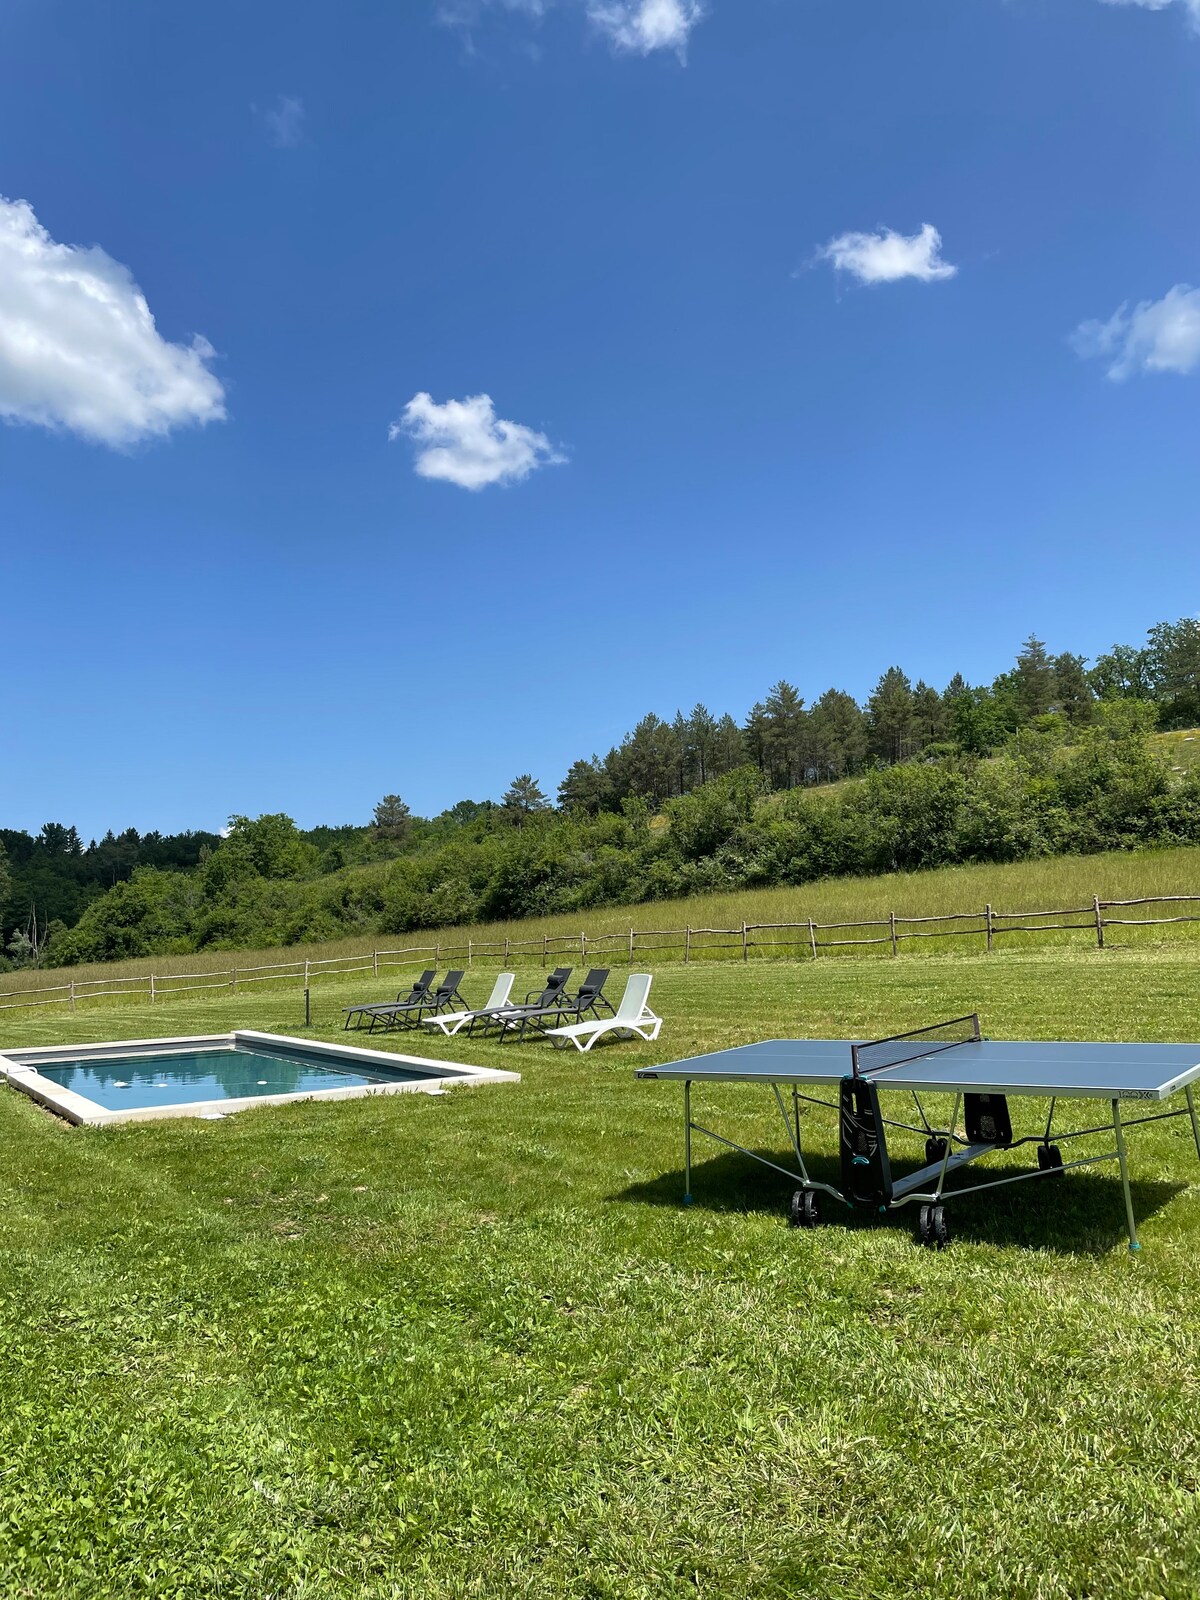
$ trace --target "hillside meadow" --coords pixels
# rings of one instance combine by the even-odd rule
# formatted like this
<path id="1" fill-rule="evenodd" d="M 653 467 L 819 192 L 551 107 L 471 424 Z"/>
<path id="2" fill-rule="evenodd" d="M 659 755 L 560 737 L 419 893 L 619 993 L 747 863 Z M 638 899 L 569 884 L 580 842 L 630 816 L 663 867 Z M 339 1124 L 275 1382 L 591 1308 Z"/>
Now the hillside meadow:
<path id="1" fill-rule="evenodd" d="M 369 935 L 315 944 L 246 951 L 215 950 L 67 968 L 18 971 L 0 974 L 0 988 L 13 998 L 74 980 L 77 985 L 156 976 L 204 980 L 238 969 L 243 985 L 254 968 L 280 962 L 289 970 L 276 981 L 295 987 L 303 961 L 336 963 L 382 951 L 410 951 L 382 968 L 386 974 L 414 965 L 462 963 L 470 939 L 476 966 L 496 969 L 508 939 L 512 958 L 526 965 L 539 957 L 542 940 L 551 941 L 548 956 L 579 940 L 580 933 L 610 940 L 593 952 L 598 963 L 627 964 L 629 929 L 672 936 L 635 941 L 635 963 L 659 965 L 683 959 L 683 929 L 738 929 L 749 924 L 851 923 L 897 916 L 932 917 L 976 913 L 970 934 L 960 937 L 924 937 L 900 944 L 901 961 L 936 954 L 973 955 L 985 946 L 983 907 L 990 903 L 997 913 L 1078 910 L 1078 930 L 996 933 L 996 948 L 1084 948 L 1095 943 L 1092 896 L 1108 900 L 1200 894 L 1200 846 L 1155 851 L 1120 852 L 998 865 L 961 866 L 859 879 L 828 880 L 799 888 L 774 888 L 596 910 L 583 914 L 433 929 L 400 936 Z M 1200 938 L 1200 922 L 1150 927 L 1109 928 L 1105 938 L 1109 946 L 1145 948 Z M 811 957 L 807 929 L 792 933 L 763 931 L 750 951 L 752 960 Z M 693 960 L 741 959 L 740 935 L 693 938 Z M 890 958 L 890 944 L 824 949 L 820 960 Z M 1199 904 L 1132 909 L 1130 918 L 1200 914 Z M 822 938 L 883 937 L 885 928 L 847 929 Z M 313 966 L 313 983 L 333 982 L 337 974 Z"/>

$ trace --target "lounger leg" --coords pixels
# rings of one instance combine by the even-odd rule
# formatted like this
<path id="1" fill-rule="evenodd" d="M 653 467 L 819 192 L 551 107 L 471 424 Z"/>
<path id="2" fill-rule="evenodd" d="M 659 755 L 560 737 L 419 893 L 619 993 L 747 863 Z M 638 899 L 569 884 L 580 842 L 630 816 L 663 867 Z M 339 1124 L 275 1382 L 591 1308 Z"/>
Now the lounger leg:
<path id="1" fill-rule="evenodd" d="M 1112 1103 L 1113 1123 L 1117 1146 L 1118 1159 L 1124 1195 L 1129 1235 L 1129 1248 L 1132 1253 L 1140 1250 L 1129 1180 L 1125 1140 L 1120 1114 L 1119 1099 L 1113 1098 Z"/>
<path id="2" fill-rule="evenodd" d="M 692 1202 L 691 1183 L 691 1138 L 692 1124 L 690 1103 L 691 1099 L 691 1080 L 685 1080 L 684 1091 L 685 1131 L 685 1185 L 684 1204 L 689 1206 Z"/>
<path id="3" fill-rule="evenodd" d="M 1188 1085 L 1185 1089 L 1186 1098 L 1192 1126 L 1193 1134 L 1198 1156 L 1200 1156 L 1200 1121 L 1197 1116 L 1192 1086 Z"/>

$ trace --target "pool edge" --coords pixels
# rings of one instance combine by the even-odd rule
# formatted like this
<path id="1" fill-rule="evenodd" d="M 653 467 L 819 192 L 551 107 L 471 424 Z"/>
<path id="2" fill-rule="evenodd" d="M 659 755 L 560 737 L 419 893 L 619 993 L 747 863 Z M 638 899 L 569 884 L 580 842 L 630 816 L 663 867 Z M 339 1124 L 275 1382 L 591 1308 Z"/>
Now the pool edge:
<path id="1" fill-rule="evenodd" d="M 41 1046 L 15 1050 L 21 1061 L 0 1052 L 0 1081 L 76 1126 L 100 1127 L 184 1117 L 209 1119 L 251 1110 L 314 1101 L 337 1101 L 403 1093 L 440 1094 L 455 1086 L 476 1087 L 489 1083 L 520 1082 L 520 1073 L 373 1050 L 237 1028 L 222 1034 L 104 1042 L 90 1045 Z M 342 1087 L 112 1111 L 44 1077 L 37 1072 L 36 1059 L 51 1065 L 55 1058 L 78 1059 L 91 1055 L 97 1060 L 135 1048 L 145 1051 L 164 1046 L 235 1044 L 240 1041 L 246 1044 L 285 1044 L 334 1059 L 393 1066 L 410 1065 L 427 1069 L 424 1077 L 401 1083 L 350 1085 Z"/>

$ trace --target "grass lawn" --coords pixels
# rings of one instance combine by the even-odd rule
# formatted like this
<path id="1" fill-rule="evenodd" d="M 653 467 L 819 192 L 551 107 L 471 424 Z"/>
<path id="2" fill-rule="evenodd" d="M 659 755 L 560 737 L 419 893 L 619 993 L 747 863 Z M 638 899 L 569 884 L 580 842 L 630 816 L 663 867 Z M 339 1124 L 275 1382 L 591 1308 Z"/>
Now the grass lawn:
<path id="1" fill-rule="evenodd" d="M 1200 1039 L 1200 953 L 1167 949 L 664 969 L 651 1001 L 667 1020 L 660 1043 L 575 1052 L 393 1036 L 386 1047 L 521 1070 L 521 1085 L 264 1110 L 221 1120 L 73 1131 L 15 1093 L 0 1091 L 0 1597 L 590 1597 L 775 1597 L 1200 1595 L 1200 1174 L 1186 1118 L 1133 1131 L 1130 1147 L 1144 1251 L 1128 1255 L 1115 1167 L 1014 1188 L 952 1210 L 956 1242 L 944 1255 L 918 1250 L 906 1215 L 876 1227 L 838 1219 L 811 1234 L 786 1228 L 787 1182 L 715 1148 L 697 1148 L 694 1208 L 681 1208 L 681 1088 L 632 1082 L 633 1066 L 774 1034 L 880 1034 L 977 1008 L 993 1036 Z M 203 1004 L 0 1015 L 0 1047 L 247 1026 L 302 1033 L 296 994 L 221 995 Z M 703 1106 L 746 1144 L 778 1148 L 765 1093 L 706 1091 Z M 339 1007 L 364 992 L 330 986 L 318 991 L 313 1036 L 336 1037 Z M 808 1124 L 829 1160 L 837 1148 L 831 1124 Z"/>

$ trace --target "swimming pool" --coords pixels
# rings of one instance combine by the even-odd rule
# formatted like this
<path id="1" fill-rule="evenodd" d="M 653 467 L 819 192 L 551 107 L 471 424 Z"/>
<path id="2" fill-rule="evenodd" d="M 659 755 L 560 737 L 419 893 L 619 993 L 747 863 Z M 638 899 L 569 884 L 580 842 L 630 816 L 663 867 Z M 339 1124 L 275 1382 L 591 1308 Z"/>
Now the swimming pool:
<path id="1" fill-rule="evenodd" d="M 331 1100 L 408 1092 L 439 1093 L 451 1085 L 519 1081 L 519 1074 L 242 1030 L 229 1034 L 16 1050 L 0 1054 L 0 1078 L 76 1124 L 96 1126 L 177 1116 L 213 1117 L 251 1108 L 303 1100 Z"/>

